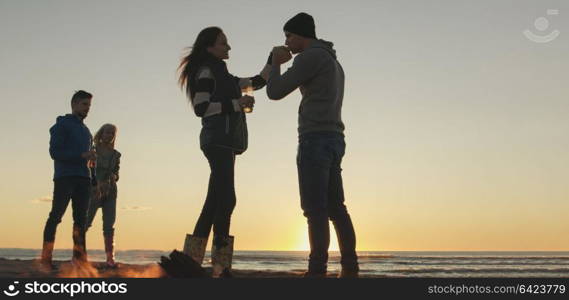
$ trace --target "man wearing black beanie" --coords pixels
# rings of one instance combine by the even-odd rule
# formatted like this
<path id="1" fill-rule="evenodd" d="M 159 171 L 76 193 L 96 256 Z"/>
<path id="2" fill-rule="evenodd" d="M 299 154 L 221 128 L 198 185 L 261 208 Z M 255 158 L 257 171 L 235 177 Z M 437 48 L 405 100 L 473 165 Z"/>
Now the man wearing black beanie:
<path id="1" fill-rule="evenodd" d="M 341 117 L 344 89 L 344 72 L 338 60 L 332 43 L 316 38 L 314 19 L 309 14 L 299 13 L 288 21 L 283 28 L 286 38 L 285 46 L 274 47 L 272 53 L 272 66 L 267 85 L 267 96 L 273 100 L 280 100 L 299 87 L 302 95 L 298 119 L 299 144 L 297 158 L 301 206 L 308 223 L 310 247 L 309 265 L 305 277 L 325 277 L 327 272 L 328 251 L 330 240 L 328 218 L 333 222 L 340 248 L 342 270 L 339 277 L 357 277 L 359 270 L 355 248 L 356 240 L 353 225 L 344 202 L 344 195 L 341 172 L 341 162 L 345 152 L 344 127 Z M 291 59 L 291 53 L 297 54 L 292 65 L 285 73 L 281 74 L 280 65 Z"/>
<path id="2" fill-rule="evenodd" d="M 285 23 L 284 28 L 283 26 L 284 31 L 288 31 L 289 32 L 294 33 L 307 38 L 316 39 L 315 26 L 313 17 L 308 14 L 302 12 L 298 14 Z"/>

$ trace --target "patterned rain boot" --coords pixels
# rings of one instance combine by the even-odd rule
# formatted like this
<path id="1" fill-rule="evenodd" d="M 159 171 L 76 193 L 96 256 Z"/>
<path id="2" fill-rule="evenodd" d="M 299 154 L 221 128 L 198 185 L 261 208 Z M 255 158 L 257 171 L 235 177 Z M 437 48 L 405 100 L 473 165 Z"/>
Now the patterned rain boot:
<path id="1" fill-rule="evenodd" d="M 233 252 L 234 238 L 233 236 L 223 237 L 215 236 L 212 247 L 212 277 L 217 278 L 229 278 L 233 277 L 231 272 L 231 268 Z"/>
<path id="2" fill-rule="evenodd" d="M 187 233 L 186 238 L 184 245 L 183 253 L 189 256 L 200 265 L 204 262 L 203 261 L 207 244 L 207 238 L 197 237 Z"/>

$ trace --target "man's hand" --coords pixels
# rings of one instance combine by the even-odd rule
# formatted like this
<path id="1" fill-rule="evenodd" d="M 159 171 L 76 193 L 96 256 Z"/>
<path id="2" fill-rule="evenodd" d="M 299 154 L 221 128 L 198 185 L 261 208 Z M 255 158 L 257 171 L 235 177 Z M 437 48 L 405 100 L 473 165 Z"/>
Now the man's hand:
<path id="1" fill-rule="evenodd" d="M 81 154 L 81 156 L 83 159 L 90 160 L 95 160 L 97 159 L 97 155 L 95 151 L 89 151 Z"/>
<path id="2" fill-rule="evenodd" d="M 288 61 L 292 58 L 292 54 L 286 46 L 277 46 L 273 48 L 272 53 L 272 62 L 273 66 L 276 65 L 280 65 L 287 62 Z"/>

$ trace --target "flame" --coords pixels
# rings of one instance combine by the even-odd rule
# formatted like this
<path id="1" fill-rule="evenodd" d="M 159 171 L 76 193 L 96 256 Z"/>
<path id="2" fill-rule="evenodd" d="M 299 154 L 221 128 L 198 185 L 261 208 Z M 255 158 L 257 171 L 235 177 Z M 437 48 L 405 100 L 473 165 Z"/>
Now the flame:
<path id="1" fill-rule="evenodd" d="M 97 278 L 101 277 L 97 269 L 88 262 L 76 262 L 78 261 L 67 264 L 62 264 L 60 268 L 61 268 L 59 273 L 56 277 L 63 278 Z"/>
<path id="2" fill-rule="evenodd" d="M 71 263 L 64 263 L 60 265 L 60 271 L 56 276 L 59 278 L 124 278 L 160 278 L 168 276 L 158 264 L 142 265 L 131 265 L 117 264 L 120 266 L 116 269 L 105 269 L 99 270 L 92 264 L 88 262 L 75 262 Z"/>
<path id="3" fill-rule="evenodd" d="M 118 275 L 119 277 L 134 278 L 158 278 L 165 277 L 166 275 L 162 268 L 157 264 L 150 264 L 152 265 L 141 266 L 138 268 L 131 267 L 129 268 L 119 268 Z"/>

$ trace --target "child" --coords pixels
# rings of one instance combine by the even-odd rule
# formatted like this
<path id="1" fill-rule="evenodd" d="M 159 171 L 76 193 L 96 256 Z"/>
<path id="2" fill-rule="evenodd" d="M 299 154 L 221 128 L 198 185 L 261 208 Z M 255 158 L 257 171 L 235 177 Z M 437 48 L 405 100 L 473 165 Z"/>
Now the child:
<path id="1" fill-rule="evenodd" d="M 106 262 L 108 267 L 115 268 L 116 264 L 114 260 L 114 226 L 116 215 L 117 182 L 119 178 L 119 169 L 121 153 L 114 149 L 117 130 L 116 126 L 111 124 L 105 124 L 99 129 L 94 138 L 95 149 L 97 153 L 96 170 L 96 186 L 91 194 L 91 198 L 87 218 L 87 229 L 91 226 L 98 208 L 102 207 L 103 231 L 106 257 Z"/>

